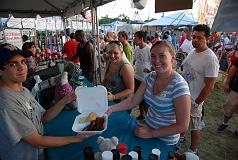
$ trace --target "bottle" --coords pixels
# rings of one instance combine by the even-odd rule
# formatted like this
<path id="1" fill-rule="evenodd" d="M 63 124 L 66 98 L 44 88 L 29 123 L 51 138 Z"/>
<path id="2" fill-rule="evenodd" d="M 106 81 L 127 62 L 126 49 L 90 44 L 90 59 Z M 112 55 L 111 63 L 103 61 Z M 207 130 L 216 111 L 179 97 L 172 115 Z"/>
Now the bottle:
<path id="1" fill-rule="evenodd" d="M 71 85 L 69 84 L 68 79 L 68 72 L 63 72 L 61 78 L 60 84 L 57 86 L 56 87 L 56 98 L 60 99 L 69 93 L 73 91 L 73 89 Z"/>
<path id="2" fill-rule="evenodd" d="M 133 151 L 137 152 L 138 156 L 138 160 L 142 160 L 142 150 L 140 146 L 135 146 L 133 149 Z"/>
<path id="3" fill-rule="evenodd" d="M 134 151 L 132 151 L 127 154 L 130 155 L 132 158 L 132 160 L 138 160 L 138 153 Z"/>
<path id="4" fill-rule="evenodd" d="M 159 160 L 159 157 L 155 154 L 149 154 L 148 160 Z"/>
<path id="5" fill-rule="evenodd" d="M 161 151 L 159 149 L 155 148 L 153 149 L 152 150 L 152 154 L 154 154 L 158 156 L 158 159 L 160 159 L 160 157 Z"/>
<path id="6" fill-rule="evenodd" d="M 113 160 L 120 160 L 120 153 L 118 149 L 112 149 L 111 151 L 113 154 Z"/>
<path id="7" fill-rule="evenodd" d="M 85 77 L 81 75 L 80 74 L 79 78 L 78 78 L 80 83 L 78 84 L 81 86 L 85 87 L 84 80 L 85 82 Z"/>
<path id="8" fill-rule="evenodd" d="M 84 160 L 94 160 L 94 155 L 93 148 L 90 146 L 86 146 L 83 151 L 84 155 Z"/>
<path id="9" fill-rule="evenodd" d="M 31 91 L 33 92 L 31 93 L 35 96 L 33 97 L 37 97 L 36 98 L 39 103 L 39 99 L 40 93 L 39 94 L 40 91 L 40 87 L 39 83 L 42 82 L 42 81 L 39 75 L 35 75 L 34 77 L 35 81 L 35 84 Z"/>
<path id="10" fill-rule="evenodd" d="M 127 153 L 127 151 L 126 144 L 121 144 L 123 143 L 119 144 L 117 145 L 119 146 L 117 146 L 120 153 L 120 157 L 121 157 Z"/>
<path id="11" fill-rule="evenodd" d="M 122 160 L 132 160 L 132 157 L 131 156 L 126 154 L 127 155 L 123 155 L 121 159 Z"/>
<path id="12" fill-rule="evenodd" d="M 104 151 L 102 154 L 102 160 L 113 160 L 113 153 L 110 151 Z"/>
<path id="13" fill-rule="evenodd" d="M 39 75 L 35 75 L 34 78 L 36 82 L 37 83 L 43 82 L 42 81 Z"/>

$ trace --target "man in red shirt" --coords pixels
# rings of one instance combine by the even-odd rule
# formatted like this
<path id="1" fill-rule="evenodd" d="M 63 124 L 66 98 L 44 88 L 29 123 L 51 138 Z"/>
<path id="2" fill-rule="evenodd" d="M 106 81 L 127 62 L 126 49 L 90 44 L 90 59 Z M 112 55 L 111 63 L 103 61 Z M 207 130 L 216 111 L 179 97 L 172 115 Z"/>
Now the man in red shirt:
<path id="1" fill-rule="evenodd" d="M 183 30 L 182 35 L 179 41 L 179 47 L 180 47 L 186 38 L 187 35 L 186 32 L 184 32 Z"/>
<path id="2" fill-rule="evenodd" d="M 72 57 L 77 54 L 77 49 L 78 43 L 75 39 L 75 35 L 76 34 L 72 33 L 70 35 L 71 40 L 68 41 L 64 44 L 63 49 L 63 53 L 66 53 L 67 57 L 66 59 L 69 60 L 71 60 L 71 56 Z M 77 58 L 73 60 L 74 63 L 78 63 L 80 62 L 79 59 L 80 58 Z"/>

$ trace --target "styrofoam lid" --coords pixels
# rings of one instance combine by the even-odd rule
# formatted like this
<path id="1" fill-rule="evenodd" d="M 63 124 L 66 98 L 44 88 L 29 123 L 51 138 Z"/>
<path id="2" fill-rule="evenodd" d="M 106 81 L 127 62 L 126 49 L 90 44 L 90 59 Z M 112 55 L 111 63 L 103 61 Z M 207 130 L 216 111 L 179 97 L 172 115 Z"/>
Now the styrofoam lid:
<path id="1" fill-rule="evenodd" d="M 77 107 L 79 112 L 83 114 L 89 114 L 90 112 L 94 112 L 98 115 L 101 116 L 107 111 L 108 107 L 107 91 L 105 87 L 100 85 L 96 86 L 98 87 L 82 87 L 80 86 L 75 89 L 75 93 L 77 96 Z"/>

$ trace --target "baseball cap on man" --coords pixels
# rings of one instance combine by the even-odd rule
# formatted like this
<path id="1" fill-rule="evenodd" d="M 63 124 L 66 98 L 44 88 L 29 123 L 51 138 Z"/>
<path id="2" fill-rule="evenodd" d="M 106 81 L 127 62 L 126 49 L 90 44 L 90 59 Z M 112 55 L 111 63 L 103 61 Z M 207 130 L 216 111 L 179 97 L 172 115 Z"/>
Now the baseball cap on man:
<path id="1" fill-rule="evenodd" d="M 11 58 L 18 54 L 21 55 L 26 58 L 32 55 L 31 51 L 25 50 L 23 51 L 21 50 L 17 47 L 13 45 L 8 43 L 3 43 L 5 44 L 0 45 L 0 63 L 4 63 L 8 61 Z"/>

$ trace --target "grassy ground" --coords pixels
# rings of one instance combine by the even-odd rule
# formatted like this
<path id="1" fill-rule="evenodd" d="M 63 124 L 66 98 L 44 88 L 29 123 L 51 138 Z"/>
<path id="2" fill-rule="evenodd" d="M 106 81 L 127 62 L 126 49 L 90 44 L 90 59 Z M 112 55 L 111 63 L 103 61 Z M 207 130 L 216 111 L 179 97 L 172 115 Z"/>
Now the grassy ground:
<path id="1" fill-rule="evenodd" d="M 227 96 L 223 91 L 221 82 L 218 82 L 211 94 L 206 101 L 204 105 L 205 109 L 205 122 L 206 126 L 202 133 L 202 137 L 200 145 L 198 149 L 198 153 L 199 157 L 203 160 L 238 160 L 238 136 L 234 136 L 234 131 L 238 126 L 238 114 L 234 114 L 234 117 L 230 120 L 230 124 L 228 128 L 222 133 L 218 133 L 216 130 L 218 126 L 223 122 L 223 104 L 225 103 Z M 186 151 L 190 145 L 190 133 L 188 130 L 186 137 L 186 141 L 183 145 L 180 151 L 182 153 Z M 131 116 L 137 117 L 139 113 L 138 106 L 132 110 Z M 219 74 L 218 81 L 222 81 L 222 76 L 223 75 Z"/>
<path id="2" fill-rule="evenodd" d="M 222 123 L 223 119 L 223 110 L 222 106 L 225 102 L 227 96 L 223 91 L 221 88 L 221 84 L 218 84 L 218 87 L 215 87 L 211 94 L 204 105 L 205 109 L 205 119 L 206 127 L 202 132 L 202 137 L 200 145 L 198 151 L 199 157 L 203 160 L 238 160 L 238 136 L 235 136 L 234 133 L 235 128 L 238 127 L 238 116 L 236 113 L 234 116 L 231 120 L 230 122 L 230 126 L 222 133 L 215 132 L 218 126 L 218 125 Z M 184 152 L 185 151 L 189 148 L 190 142 L 190 133 L 188 132 L 186 136 L 186 142 L 184 143 L 180 152 Z M 135 108 L 132 113 L 133 117 L 138 115 L 138 108 Z"/>
<path id="3" fill-rule="evenodd" d="M 234 131 L 237 126 L 238 128 L 238 116 L 236 113 L 234 116 L 231 120 L 230 122 L 230 126 L 222 133 L 215 132 L 218 126 L 218 125 L 222 123 L 223 119 L 223 107 L 222 107 L 225 102 L 227 96 L 223 91 L 223 90 L 218 87 L 216 87 L 211 94 L 204 105 L 205 109 L 205 121 L 206 127 L 202 132 L 202 137 L 198 152 L 199 156 L 204 160 L 237 160 L 238 158 L 238 137 L 234 135 Z M 182 151 L 186 151 L 190 144 L 190 133 L 188 133 L 186 142 L 182 148 Z M 217 85 L 220 86 L 222 85 Z"/>

